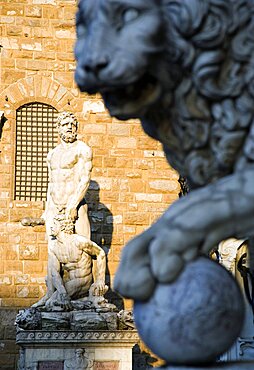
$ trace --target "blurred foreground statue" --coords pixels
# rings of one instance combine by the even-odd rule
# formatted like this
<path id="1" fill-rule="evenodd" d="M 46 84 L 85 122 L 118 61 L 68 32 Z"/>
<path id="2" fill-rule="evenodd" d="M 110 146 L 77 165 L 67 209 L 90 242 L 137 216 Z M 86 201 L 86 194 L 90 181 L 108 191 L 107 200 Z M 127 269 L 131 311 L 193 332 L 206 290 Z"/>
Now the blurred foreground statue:
<path id="1" fill-rule="evenodd" d="M 161 285 L 175 284 L 174 292 L 166 294 L 177 294 L 179 281 L 200 254 L 206 254 L 221 241 L 231 237 L 239 238 L 252 238 L 254 234 L 254 123 L 254 0 L 142 0 L 138 1 L 116 0 L 80 0 L 77 18 L 76 81 L 81 90 L 91 94 L 100 92 L 111 115 L 120 119 L 139 118 L 146 133 L 162 143 L 168 161 L 182 176 L 186 176 L 191 192 L 173 204 L 153 226 L 130 242 L 123 251 L 120 267 L 115 279 L 115 289 L 123 295 L 139 301 L 148 301 L 165 295 L 156 296 Z M 195 308 L 193 314 L 197 319 L 187 332 L 186 341 L 181 343 L 184 352 L 186 342 L 195 341 L 195 326 L 209 321 L 209 315 L 202 321 L 198 315 L 198 311 L 205 315 L 202 305 Z M 212 361 L 210 356 L 179 357 L 170 360 L 176 363 L 192 364 Z M 172 341 L 181 336 L 184 323 L 174 326 L 178 311 L 169 320 L 167 330 L 176 334 Z M 195 292 L 202 290 L 207 294 L 206 286 L 198 286 L 203 275 L 194 275 L 200 271 L 198 264 L 191 270 L 197 283 L 193 290 L 193 306 L 195 301 Z M 240 295 L 237 297 L 239 304 L 233 322 L 242 323 L 242 307 Z M 211 300 L 218 299 L 223 306 L 224 299 L 210 287 Z M 147 306 L 137 317 L 137 326 L 142 327 L 142 313 L 147 312 Z M 174 308 L 181 311 L 181 303 L 185 301 L 183 295 L 178 297 L 179 306 Z M 204 336 L 203 342 L 211 340 L 215 340 Z M 237 338 L 234 333 L 231 343 Z M 203 264 L 203 257 L 197 260 Z M 220 320 L 227 315 L 226 310 Z M 217 358 L 214 352 L 212 358 Z"/>

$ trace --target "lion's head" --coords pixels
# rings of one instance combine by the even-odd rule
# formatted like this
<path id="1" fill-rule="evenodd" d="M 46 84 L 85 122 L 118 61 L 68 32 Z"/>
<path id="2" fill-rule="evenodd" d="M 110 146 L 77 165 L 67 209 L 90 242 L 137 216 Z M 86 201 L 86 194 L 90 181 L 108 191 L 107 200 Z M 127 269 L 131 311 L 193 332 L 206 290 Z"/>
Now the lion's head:
<path id="1" fill-rule="evenodd" d="M 39 311 L 35 308 L 32 307 L 30 308 L 19 311 L 15 321 L 15 325 L 20 329 L 29 330 L 39 330 L 41 327 L 41 312 Z"/>
<path id="2" fill-rule="evenodd" d="M 76 56 L 77 60 L 76 81 L 82 91 L 90 93 L 100 92 L 111 114 L 120 118 L 139 117 L 143 115 L 146 110 L 159 100 L 165 105 L 172 103 L 172 94 L 184 79 L 191 79 L 199 93 L 207 98 L 216 99 L 232 93 L 236 94 L 241 87 L 237 77 L 237 67 L 233 61 L 232 65 L 223 66 L 229 48 L 232 58 L 237 58 L 240 63 L 246 60 L 249 55 L 249 51 L 246 45 L 247 40 L 235 37 L 238 31 L 248 23 L 251 14 L 249 0 L 169 0 L 81 0 L 79 4 L 79 10 L 77 14 L 77 33 Z M 230 38 L 234 38 L 233 43 L 229 43 Z M 224 75 L 218 75 L 221 71 Z"/>
<path id="3" fill-rule="evenodd" d="M 77 33 L 76 56 L 77 60 L 76 81 L 81 90 L 89 93 L 100 92 L 110 113 L 123 119 L 140 116 L 148 106 L 154 103 L 160 97 L 164 83 L 171 84 L 173 80 L 172 76 L 177 77 L 177 67 L 172 63 L 170 70 L 167 62 L 158 63 L 159 55 L 163 55 L 168 48 L 167 33 L 164 28 L 165 24 L 160 0 L 135 0 L 130 1 L 120 0 L 84 0 L 80 2 L 77 17 Z"/>

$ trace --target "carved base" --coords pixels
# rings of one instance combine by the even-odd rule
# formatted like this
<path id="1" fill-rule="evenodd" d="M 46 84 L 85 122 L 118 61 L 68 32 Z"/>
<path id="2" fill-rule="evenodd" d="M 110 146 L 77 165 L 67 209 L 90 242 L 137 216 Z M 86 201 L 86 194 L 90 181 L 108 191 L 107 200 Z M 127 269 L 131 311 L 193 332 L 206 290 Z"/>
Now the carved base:
<path id="1" fill-rule="evenodd" d="M 139 338 L 136 331 L 86 331 L 74 331 L 70 330 L 62 331 L 49 331 L 38 330 L 34 331 L 18 331 L 16 339 L 21 348 L 20 351 L 19 370 L 42 370 L 46 369 L 55 370 L 128 370 L 132 370 L 132 348 L 138 342 Z"/>
<path id="2" fill-rule="evenodd" d="M 254 368 L 254 361 L 250 361 L 252 362 L 232 362 L 222 363 L 222 362 L 210 365 L 204 366 L 196 366 L 198 367 L 192 366 L 168 366 L 157 368 L 157 370 L 253 370 Z"/>

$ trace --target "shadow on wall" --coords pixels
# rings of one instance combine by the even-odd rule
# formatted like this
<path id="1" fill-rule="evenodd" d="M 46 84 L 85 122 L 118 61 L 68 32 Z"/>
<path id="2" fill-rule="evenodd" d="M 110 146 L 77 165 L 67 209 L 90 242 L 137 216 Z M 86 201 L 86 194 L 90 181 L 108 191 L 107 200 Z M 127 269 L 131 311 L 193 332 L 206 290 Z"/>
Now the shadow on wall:
<path id="1" fill-rule="evenodd" d="M 91 180 L 88 190 L 85 197 L 89 209 L 88 214 L 91 227 L 91 239 L 104 249 L 107 257 L 111 247 L 113 230 L 114 230 L 113 220 L 113 216 L 111 212 L 104 204 L 100 202 L 100 186 L 95 180 Z M 109 291 L 107 292 L 106 297 L 110 303 L 114 303 L 118 308 L 120 310 L 124 308 L 123 301 L 121 297 L 116 293 L 112 291 L 111 282 L 109 271 L 107 264 L 106 277 L 106 283 L 109 287 Z"/>
<path id="2" fill-rule="evenodd" d="M 1 141 L 3 129 L 4 125 L 7 120 L 4 116 L 4 112 L 2 111 L 0 111 L 0 141 Z"/>
<path id="3" fill-rule="evenodd" d="M 152 355 L 145 350 L 141 350 L 140 346 L 137 344 L 136 344 L 133 349 L 132 356 L 132 369 L 135 370 L 145 370 L 154 369 L 154 366 L 158 366 L 158 359 L 154 357 L 151 357 L 154 355 Z"/>

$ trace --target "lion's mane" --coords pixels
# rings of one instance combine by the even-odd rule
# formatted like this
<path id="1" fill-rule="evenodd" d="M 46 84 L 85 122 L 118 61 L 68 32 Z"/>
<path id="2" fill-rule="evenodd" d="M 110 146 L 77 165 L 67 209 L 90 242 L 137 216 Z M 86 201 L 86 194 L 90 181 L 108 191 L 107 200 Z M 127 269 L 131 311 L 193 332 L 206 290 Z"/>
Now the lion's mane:
<path id="1" fill-rule="evenodd" d="M 164 125 L 159 122 L 156 136 L 164 145 L 164 149 L 172 165 L 189 178 L 190 182 L 197 186 L 203 185 L 221 176 L 233 172 L 238 163 L 239 153 L 244 150 L 245 161 L 254 161 L 254 140 L 249 133 L 252 125 L 254 114 L 254 19 L 253 15 L 254 7 L 254 2 L 250 0 L 162 0 L 164 20 L 167 30 L 167 59 L 169 67 L 174 64 L 179 66 L 181 77 L 180 81 L 172 92 L 172 99 L 168 112 L 171 124 Z M 149 134 L 148 122 L 161 121 L 158 111 L 158 106 L 148 112 L 143 125 Z"/>

